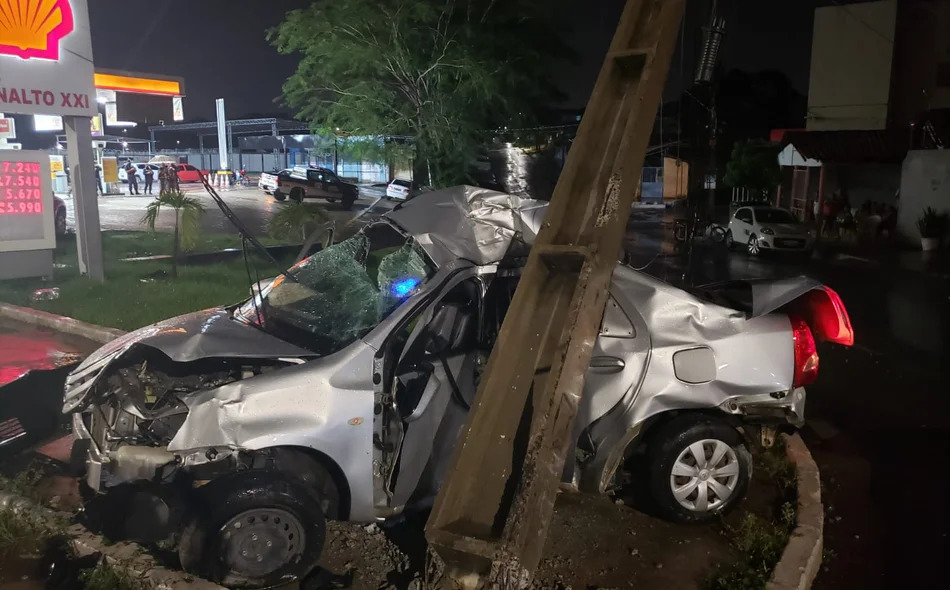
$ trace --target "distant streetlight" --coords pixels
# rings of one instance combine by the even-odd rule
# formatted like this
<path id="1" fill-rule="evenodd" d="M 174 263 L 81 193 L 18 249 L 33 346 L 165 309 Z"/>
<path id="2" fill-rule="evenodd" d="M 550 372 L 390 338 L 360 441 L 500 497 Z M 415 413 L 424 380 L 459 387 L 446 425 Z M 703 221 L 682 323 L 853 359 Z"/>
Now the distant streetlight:
<path id="1" fill-rule="evenodd" d="M 176 145 L 180 147 L 180 140 L 176 140 Z"/>
<path id="2" fill-rule="evenodd" d="M 122 145 L 124 150 L 127 150 L 128 148 L 128 142 L 124 141 L 123 140 Z"/>

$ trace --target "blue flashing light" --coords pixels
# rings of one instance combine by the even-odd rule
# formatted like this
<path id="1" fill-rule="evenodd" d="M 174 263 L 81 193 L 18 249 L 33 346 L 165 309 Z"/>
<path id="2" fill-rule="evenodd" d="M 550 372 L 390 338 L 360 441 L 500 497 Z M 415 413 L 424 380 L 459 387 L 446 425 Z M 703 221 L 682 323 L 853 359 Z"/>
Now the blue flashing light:
<path id="1" fill-rule="evenodd" d="M 392 294 L 400 298 L 405 298 L 418 286 L 421 281 L 417 278 L 407 278 L 398 281 L 393 284 L 391 288 Z"/>

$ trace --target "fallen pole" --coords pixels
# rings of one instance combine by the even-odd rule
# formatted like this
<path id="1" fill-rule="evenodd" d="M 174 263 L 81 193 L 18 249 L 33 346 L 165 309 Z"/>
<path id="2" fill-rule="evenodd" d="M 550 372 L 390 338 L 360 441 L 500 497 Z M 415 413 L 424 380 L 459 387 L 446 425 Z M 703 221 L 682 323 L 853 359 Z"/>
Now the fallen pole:
<path id="1" fill-rule="evenodd" d="M 545 222 L 534 245 L 480 385 L 466 428 L 456 447 L 453 469 L 443 484 L 427 525 L 427 539 L 446 566 L 445 572 L 460 585 L 470 588 L 522 589 L 528 586 L 540 559 L 566 455 L 572 444 L 573 424 L 623 236 L 637 188 L 686 0 L 628 0 L 550 205 Z"/>

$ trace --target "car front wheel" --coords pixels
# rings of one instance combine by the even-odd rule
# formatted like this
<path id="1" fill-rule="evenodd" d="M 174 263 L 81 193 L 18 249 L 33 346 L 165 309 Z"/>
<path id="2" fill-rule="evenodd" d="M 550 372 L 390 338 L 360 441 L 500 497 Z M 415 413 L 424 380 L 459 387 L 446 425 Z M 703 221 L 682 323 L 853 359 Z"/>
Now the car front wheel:
<path id="1" fill-rule="evenodd" d="M 289 578 L 301 578 L 312 570 L 321 555 L 326 535 L 326 517 L 314 493 L 298 482 L 274 472 L 251 472 L 209 483 L 203 490 L 205 509 L 194 517 L 184 529 L 179 548 L 179 557 L 184 568 L 226 586 L 262 587 L 275 585 Z"/>
<path id="2" fill-rule="evenodd" d="M 752 234 L 749 239 L 747 246 L 747 252 L 749 255 L 754 257 L 760 254 L 761 250 L 757 236 L 754 234 Z"/>
<path id="3" fill-rule="evenodd" d="M 652 440 L 649 452 L 649 474 L 651 494 L 658 510 L 669 520 L 685 523 L 709 521 L 731 507 L 743 497 L 747 489 L 752 469 L 752 457 L 738 432 L 730 425 L 711 417 L 687 415 L 672 421 L 663 427 Z"/>

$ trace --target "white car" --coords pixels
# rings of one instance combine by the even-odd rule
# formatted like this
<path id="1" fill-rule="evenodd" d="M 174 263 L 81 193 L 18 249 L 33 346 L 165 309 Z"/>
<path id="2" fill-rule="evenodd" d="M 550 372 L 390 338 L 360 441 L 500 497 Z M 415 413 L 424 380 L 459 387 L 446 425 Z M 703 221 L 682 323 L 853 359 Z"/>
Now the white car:
<path id="1" fill-rule="evenodd" d="M 815 241 L 815 232 L 796 218 L 792 213 L 783 209 L 765 206 L 751 206 L 737 209 L 729 223 L 725 238 L 727 246 L 731 247 L 735 244 L 742 244 L 750 256 L 758 256 L 763 250 L 785 251 L 806 254 L 812 251 Z"/>
<path id="2" fill-rule="evenodd" d="M 405 201 L 413 198 L 424 192 L 432 191 L 430 187 L 414 185 L 413 181 L 402 179 L 395 179 L 386 186 L 386 199 Z"/>
<path id="3" fill-rule="evenodd" d="M 157 182 L 159 173 L 161 169 L 159 165 L 143 163 L 133 163 L 133 165 L 136 169 L 136 179 L 139 184 L 144 184 L 145 180 L 144 171 L 146 167 L 153 169 L 153 182 Z M 128 183 L 128 176 L 124 165 L 120 165 L 118 172 L 118 180 L 123 183 Z"/>

